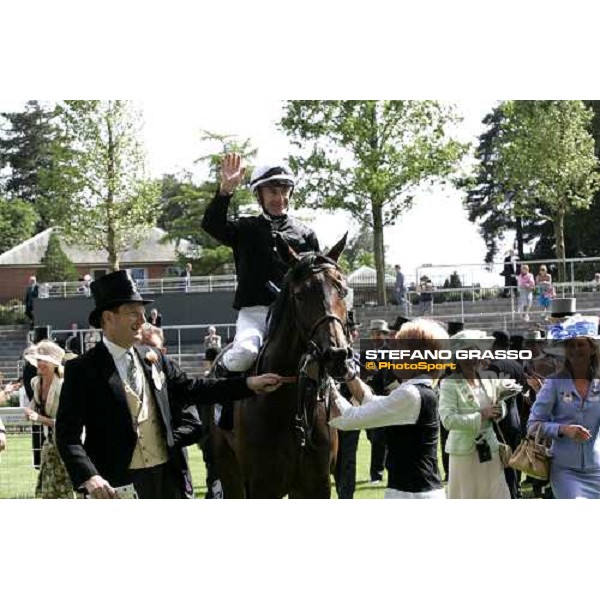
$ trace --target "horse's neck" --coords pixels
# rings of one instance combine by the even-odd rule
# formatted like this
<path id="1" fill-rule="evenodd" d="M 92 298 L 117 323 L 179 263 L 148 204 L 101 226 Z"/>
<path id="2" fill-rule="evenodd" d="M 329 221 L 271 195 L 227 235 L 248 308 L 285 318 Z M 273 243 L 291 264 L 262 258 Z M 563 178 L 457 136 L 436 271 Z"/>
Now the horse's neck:
<path id="1" fill-rule="evenodd" d="M 300 336 L 294 324 L 291 320 L 286 318 L 281 323 L 275 334 L 268 342 L 261 368 L 262 372 L 267 371 L 278 372 L 277 369 L 282 371 L 280 374 L 295 372 L 301 357 L 306 351 L 306 344 Z"/>

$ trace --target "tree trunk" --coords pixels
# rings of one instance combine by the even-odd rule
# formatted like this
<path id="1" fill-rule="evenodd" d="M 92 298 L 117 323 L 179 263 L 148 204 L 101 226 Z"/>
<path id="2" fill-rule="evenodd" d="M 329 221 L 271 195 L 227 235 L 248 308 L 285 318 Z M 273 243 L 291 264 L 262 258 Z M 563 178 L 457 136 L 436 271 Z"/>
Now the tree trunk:
<path id="1" fill-rule="evenodd" d="M 113 138 L 112 123 L 110 116 L 107 120 L 108 142 L 107 152 L 108 156 L 107 167 L 107 181 L 108 185 L 107 200 L 107 247 L 109 267 L 112 272 L 119 270 L 119 259 L 117 250 L 115 225 L 114 221 L 115 215 L 114 205 L 115 201 L 114 197 L 115 177 L 115 143 Z"/>
<path id="2" fill-rule="evenodd" d="M 556 252 L 558 263 L 559 281 L 563 283 L 566 282 L 565 244 L 564 235 L 564 221 L 565 213 L 563 209 L 558 209 L 554 216 L 553 222 L 556 245 Z"/>
<path id="3" fill-rule="evenodd" d="M 524 251 L 523 232 L 522 217 L 518 216 L 516 219 L 516 233 L 517 251 L 517 255 L 520 259 L 524 259 Z"/>
<path id="4" fill-rule="evenodd" d="M 377 281 L 377 296 L 379 305 L 383 306 L 387 305 L 385 279 L 385 256 L 383 230 L 383 217 L 381 204 L 372 200 L 372 206 L 374 230 L 374 253 Z"/>

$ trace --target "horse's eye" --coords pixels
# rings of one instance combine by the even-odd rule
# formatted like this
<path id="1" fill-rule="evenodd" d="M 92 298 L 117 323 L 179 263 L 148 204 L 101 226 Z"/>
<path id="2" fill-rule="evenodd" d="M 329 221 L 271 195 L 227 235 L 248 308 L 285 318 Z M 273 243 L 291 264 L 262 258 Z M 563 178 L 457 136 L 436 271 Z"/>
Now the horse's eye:
<path id="1" fill-rule="evenodd" d="M 347 297 L 348 293 L 348 289 L 340 286 L 338 289 L 338 293 L 340 297 L 341 298 L 343 299 Z"/>

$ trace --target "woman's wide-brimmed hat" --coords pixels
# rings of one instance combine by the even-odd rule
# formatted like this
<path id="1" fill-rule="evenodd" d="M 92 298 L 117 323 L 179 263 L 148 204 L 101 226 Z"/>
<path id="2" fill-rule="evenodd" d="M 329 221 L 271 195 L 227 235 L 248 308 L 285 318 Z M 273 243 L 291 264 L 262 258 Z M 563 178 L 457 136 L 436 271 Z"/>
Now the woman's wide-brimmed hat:
<path id="1" fill-rule="evenodd" d="M 104 310 L 108 310 L 127 303 L 141 303 L 145 305 L 152 303 L 152 300 L 147 300 L 143 299 L 138 290 L 136 282 L 132 279 L 128 272 L 124 270 L 119 270 L 104 276 L 91 283 L 91 290 L 95 303 L 95 308 L 89 315 L 89 324 L 96 328 L 100 328 L 101 324 L 101 315 Z"/>
<path id="2" fill-rule="evenodd" d="M 55 343 L 49 340 L 42 340 L 37 344 L 32 346 L 25 351 L 23 357 L 37 369 L 39 360 L 47 362 L 59 367 L 61 366 L 65 351 Z"/>
<path id="3" fill-rule="evenodd" d="M 598 332 L 598 326 L 600 318 L 596 316 L 586 316 L 577 314 L 566 318 L 549 326 L 547 334 L 547 339 L 554 342 L 563 342 L 569 340 L 583 337 L 595 340 L 600 339 Z"/>
<path id="4" fill-rule="evenodd" d="M 370 323 L 370 331 L 381 331 L 386 333 L 390 332 L 387 321 L 383 319 L 373 319 Z"/>
<path id="5" fill-rule="evenodd" d="M 489 336 L 484 330 L 465 329 L 450 337 L 450 346 L 452 350 L 459 350 L 472 348 L 482 350 L 490 350 L 492 345 L 495 340 L 494 336 Z"/>

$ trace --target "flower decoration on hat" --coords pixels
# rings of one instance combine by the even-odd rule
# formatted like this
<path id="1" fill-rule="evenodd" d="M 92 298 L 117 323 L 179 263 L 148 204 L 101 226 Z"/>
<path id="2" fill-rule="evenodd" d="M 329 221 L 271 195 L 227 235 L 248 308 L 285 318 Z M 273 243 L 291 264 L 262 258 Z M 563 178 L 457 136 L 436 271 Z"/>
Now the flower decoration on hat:
<path id="1" fill-rule="evenodd" d="M 582 337 L 586 337 L 594 339 L 598 339 L 598 329 L 599 317 L 576 315 L 553 324 L 549 327 L 547 336 L 548 340 L 561 341 Z"/>

